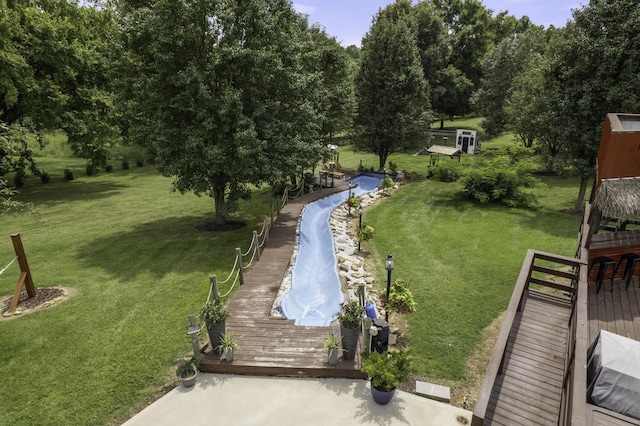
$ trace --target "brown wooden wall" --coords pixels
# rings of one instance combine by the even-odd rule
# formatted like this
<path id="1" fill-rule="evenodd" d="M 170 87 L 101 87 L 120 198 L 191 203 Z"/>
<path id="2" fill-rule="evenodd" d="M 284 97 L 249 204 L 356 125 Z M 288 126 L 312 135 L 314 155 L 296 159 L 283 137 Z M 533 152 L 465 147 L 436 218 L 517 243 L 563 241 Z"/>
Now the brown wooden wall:
<path id="1" fill-rule="evenodd" d="M 605 120 L 598 153 L 598 177 L 595 188 L 599 187 L 601 179 L 625 177 L 633 177 L 640 176 L 640 129 L 633 130 L 625 129 L 623 125 L 623 121 L 636 121 L 640 122 L 640 115 L 634 114 L 608 114 Z"/>

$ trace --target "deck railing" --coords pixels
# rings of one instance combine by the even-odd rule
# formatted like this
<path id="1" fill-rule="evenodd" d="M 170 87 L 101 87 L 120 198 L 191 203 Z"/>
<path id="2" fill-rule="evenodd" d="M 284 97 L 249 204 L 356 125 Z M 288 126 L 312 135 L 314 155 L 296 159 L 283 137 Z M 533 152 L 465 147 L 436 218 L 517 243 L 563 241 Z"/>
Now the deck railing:
<path id="1" fill-rule="evenodd" d="M 584 263 L 579 259 L 556 255 L 533 250 L 528 250 L 517 281 L 509 304 L 490 360 L 473 414 L 472 421 L 472 426 L 479 426 L 483 424 L 496 378 L 501 375 L 510 333 L 517 314 L 522 308 L 522 304 L 531 283 L 566 292 L 575 302 L 578 278 L 587 268 L 581 267 Z M 571 267 L 571 272 L 550 268 L 549 263 Z"/>
<path id="2" fill-rule="evenodd" d="M 567 338 L 567 345 L 559 421 L 559 426 L 572 425 L 586 425 L 586 413 L 587 373 L 586 369 L 587 361 L 587 349 L 589 344 L 588 327 L 588 276 L 587 267 L 581 267 L 579 273 L 577 290 L 572 301 L 572 313 L 569 323 L 569 334 Z M 590 218 L 591 206 L 588 202 L 585 208 L 578 241 L 576 256 L 583 265 L 587 266 L 589 255 L 588 247 L 591 236 Z"/>

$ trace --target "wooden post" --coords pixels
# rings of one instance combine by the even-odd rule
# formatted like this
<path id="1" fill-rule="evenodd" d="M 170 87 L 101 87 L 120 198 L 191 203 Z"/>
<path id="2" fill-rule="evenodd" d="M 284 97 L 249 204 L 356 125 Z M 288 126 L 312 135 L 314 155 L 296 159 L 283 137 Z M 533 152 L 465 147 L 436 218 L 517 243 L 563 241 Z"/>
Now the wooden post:
<path id="1" fill-rule="evenodd" d="M 239 272 L 239 279 L 240 285 L 243 285 L 244 283 L 243 267 L 242 260 L 241 250 L 240 248 L 236 248 L 236 253 L 238 258 Z"/>
<path id="2" fill-rule="evenodd" d="M 32 279 L 24 250 L 19 233 L 10 235 L 14 246 L 14 250 L 17 257 L 21 272 L 8 311 L 9 314 L 13 314 L 17 307 L 22 289 L 23 284 L 26 284 L 27 292 L 29 298 L 35 297 L 37 293 Z"/>
<path id="3" fill-rule="evenodd" d="M 257 260 L 258 262 L 260 259 L 260 246 L 258 240 L 257 232 L 255 229 L 253 232 L 253 237 L 256 242 L 256 249 L 255 247 Z M 266 233 L 266 228 L 265 231 Z"/>
<path id="4" fill-rule="evenodd" d="M 219 292 L 217 282 L 217 278 L 215 274 L 211 274 L 213 275 L 210 275 L 210 284 L 212 293 L 214 296 L 216 302 L 219 302 Z"/>
<path id="5" fill-rule="evenodd" d="M 11 234 L 11 238 L 13 243 L 16 256 L 18 256 L 18 262 L 20 267 L 21 273 L 26 273 L 25 283 L 28 295 L 31 298 L 36 296 L 36 290 L 32 278 L 28 264 L 26 256 L 19 233 Z"/>
<path id="6" fill-rule="evenodd" d="M 270 215 L 270 226 L 273 227 L 274 219 L 274 211 L 273 204 L 271 204 Z"/>

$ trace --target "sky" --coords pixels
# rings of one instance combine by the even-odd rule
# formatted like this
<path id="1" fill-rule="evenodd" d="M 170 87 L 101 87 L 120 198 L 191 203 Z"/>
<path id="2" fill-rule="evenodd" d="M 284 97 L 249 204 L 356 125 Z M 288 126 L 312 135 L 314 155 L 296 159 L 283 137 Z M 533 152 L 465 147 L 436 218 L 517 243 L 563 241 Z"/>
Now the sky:
<path id="1" fill-rule="evenodd" d="M 393 0 L 293 0 L 294 7 L 297 11 L 308 15 L 310 24 L 318 23 L 325 28 L 328 35 L 333 36 L 344 46 L 354 45 L 361 46 L 361 40 L 371 26 L 373 17 L 379 9 L 393 2 Z M 588 3 L 588 0 L 481 0 L 485 7 L 494 11 L 493 16 L 502 11 L 506 10 L 518 19 L 525 15 L 536 25 L 564 27 L 567 20 L 572 19 L 571 10 Z"/>

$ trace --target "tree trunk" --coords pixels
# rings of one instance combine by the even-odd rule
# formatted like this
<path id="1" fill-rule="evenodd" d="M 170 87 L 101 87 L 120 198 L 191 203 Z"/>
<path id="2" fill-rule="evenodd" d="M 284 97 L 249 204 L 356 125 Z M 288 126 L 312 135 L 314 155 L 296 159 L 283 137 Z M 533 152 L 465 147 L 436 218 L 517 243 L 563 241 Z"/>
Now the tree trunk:
<path id="1" fill-rule="evenodd" d="M 224 225 L 226 222 L 224 214 L 224 210 L 225 194 L 224 187 L 223 189 L 215 188 L 214 191 L 215 215 L 215 223 L 219 225 Z"/>
<path id="2" fill-rule="evenodd" d="M 444 129 L 444 118 L 441 118 L 440 121 L 440 128 L 441 130 Z"/>
<path id="3" fill-rule="evenodd" d="M 581 177 L 579 193 L 576 202 L 575 206 L 575 210 L 581 210 L 583 207 L 585 194 L 586 192 L 587 185 L 589 178 L 584 176 Z"/>

